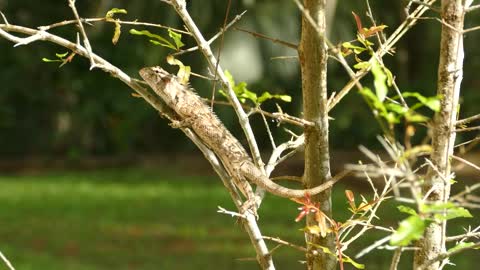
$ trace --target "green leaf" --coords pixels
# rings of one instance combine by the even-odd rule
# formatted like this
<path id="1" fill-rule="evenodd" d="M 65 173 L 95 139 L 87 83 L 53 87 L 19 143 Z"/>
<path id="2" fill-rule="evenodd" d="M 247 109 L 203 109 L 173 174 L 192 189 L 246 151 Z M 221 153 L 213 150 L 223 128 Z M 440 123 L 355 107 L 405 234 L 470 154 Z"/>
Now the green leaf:
<path id="1" fill-rule="evenodd" d="M 168 29 L 168 31 L 170 38 L 174 41 L 177 50 L 184 46 L 185 45 L 181 40 L 182 35 L 179 33 L 172 31 L 174 30 Z"/>
<path id="2" fill-rule="evenodd" d="M 448 209 L 446 215 L 446 216 L 439 214 L 435 215 L 435 218 L 439 220 L 448 220 L 462 217 L 465 218 L 472 218 L 473 216 L 468 210 L 462 207 L 454 207 L 456 208 Z"/>
<path id="3" fill-rule="evenodd" d="M 45 62 L 64 62 L 62 60 L 58 59 L 54 59 L 42 58 L 42 61 Z"/>
<path id="4" fill-rule="evenodd" d="M 273 95 L 268 92 L 264 92 L 257 100 L 258 103 L 260 104 L 267 100 L 272 99 L 277 99 L 281 100 L 285 102 L 291 102 L 292 98 L 290 97 L 292 96 L 286 95 L 275 94 Z"/>
<path id="5" fill-rule="evenodd" d="M 397 208 L 400 212 L 409 214 L 410 215 L 414 216 L 418 215 L 416 211 L 412 208 L 407 206 L 402 205 L 398 205 L 400 206 L 397 206 Z"/>
<path id="6" fill-rule="evenodd" d="M 457 206 L 450 202 L 445 203 L 437 203 L 429 205 L 426 204 L 421 206 L 420 210 L 424 213 L 433 214 L 435 219 L 439 221 L 453 219 L 461 217 L 467 218 L 471 218 L 473 217 L 470 212 L 466 209 L 462 207 Z"/>
<path id="7" fill-rule="evenodd" d="M 110 19 L 111 17 L 112 19 L 114 14 L 127 14 L 127 10 L 123 9 L 115 8 L 113 8 L 107 12 L 105 16 L 105 18 Z"/>
<path id="8" fill-rule="evenodd" d="M 322 250 L 323 253 L 328 254 L 329 254 L 336 257 L 334 253 L 327 248 L 328 247 L 323 246 L 310 242 L 308 242 L 308 244 L 313 246 Z"/>
<path id="9" fill-rule="evenodd" d="M 392 111 L 399 115 L 403 115 L 402 116 L 408 112 L 408 108 L 405 107 L 401 105 L 394 103 L 388 103 L 384 106 L 386 106 L 387 110 Z"/>
<path id="10" fill-rule="evenodd" d="M 59 54 L 61 53 L 57 53 L 55 54 L 58 58 L 62 59 L 67 56 L 69 52 L 65 52 L 67 53 Z"/>
<path id="11" fill-rule="evenodd" d="M 439 96 L 427 97 L 424 96 L 417 92 L 404 92 L 402 95 L 405 97 L 413 97 L 417 99 L 422 105 L 426 106 L 430 109 L 435 112 L 439 111 L 441 105 Z"/>
<path id="12" fill-rule="evenodd" d="M 426 122 L 430 119 L 429 118 L 418 113 L 414 112 L 410 112 L 405 114 L 405 119 L 409 121 L 410 122 L 421 123 Z"/>
<path id="13" fill-rule="evenodd" d="M 166 39 L 158 35 L 150 33 L 148 30 L 143 30 L 139 31 L 135 29 L 131 29 L 129 32 L 129 33 L 134 35 L 138 35 L 142 36 L 143 35 L 152 38 L 157 39 L 155 40 L 151 39 L 150 42 L 154 44 L 173 49 L 173 50 L 177 50 L 177 47 Z"/>
<path id="14" fill-rule="evenodd" d="M 115 25 L 114 34 L 112 38 L 112 42 L 115 46 L 116 45 L 120 37 L 121 33 L 121 24 L 116 21 L 115 20 Z"/>
<path id="15" fill-rule="evenodd" d="M 374 94 L 370 88 L 366 87 L 364 87 L 360 92 L 372 105 L 373 107 L 381 112 L 386 115 L 388 112 L 386 108 L 384 103 L 379 100 L 377 95 Z"/>
<path id="16" fill-rule="evenodd" d="M 351 49 L 353 50 L 355 54 L 359 54 L 368 49 L 366 49 L 366 48 L 354 45 L 349 42 L 345 42 L 343 43 L 342 44 L 342 45 L 344 48 Z"/>
<path id="17" fill-rule="evenodd" d="M 386 85 L 387 76 L 384 72 L 382 67 L 376 60 L 372 62 L 372 68 L 371 70 L 374 77 L 374 84 L 376 92 L 376 94 L 381 102 L 383 102 L 387 96 L 388 90 L 387 83 Z"/>
<path id="18" fill-rule="evenodd" d="M 369 68 L 371 64 L 367 61 L 362 61 L 364 62 L 360 62 L 356 64 L 353 66 L 355 69 L 364 70 Z"/>
<path id="19" fill-rule="evenodd" d="M 411 241 L 420 239 L 422 236 L 426 226 L 426 222 L 417 215 L 413 215 L 404 220 L 400 222 L 398 229 L 392 234 L 390 241 L 390 245 L 401 246 L 405 246 L 409 245 Z"/>
<path id="20" fill-rule="evenodd" d="M 472 242 L 462 242 L 453 247 L 447 250 L 449 251 L 446 252 L 451 253 L 449 252 L 454 252 L 461 249 L 466 248 L 468 248 L 476 244 Z"/>
<path id="21" fill-rule="evenodd" d="M 343 255 L 343 262 L 352 264 L 355 268 L 360 269 L 365 269 L 365 265 L 363 264 L 358 263 L 354 261 L 349 257 L 345 255 Z"/>
<path id="22" fill-rule="evenodd" d="M 188 84 L 191 72 L 191 67 L 189 66 L 185 66 L 181 61 L 177 59 L 173 56 L 172 55 L 168 55 L 166 59 L 167 59 L 167 63 L 168 63 L 171 65 L 176 65 L 179 67 L 179 71 L 177 72 L 177 76 L 182 84 Z"/>

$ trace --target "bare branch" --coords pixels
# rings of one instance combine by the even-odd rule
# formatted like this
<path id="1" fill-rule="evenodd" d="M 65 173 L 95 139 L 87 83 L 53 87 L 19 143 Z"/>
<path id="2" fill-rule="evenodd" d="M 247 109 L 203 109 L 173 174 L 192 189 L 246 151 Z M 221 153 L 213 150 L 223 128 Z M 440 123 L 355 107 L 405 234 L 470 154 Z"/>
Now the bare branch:
<path id="1" fill-rule="evenodd" d="M 248 11 L 245 11 L 235 17 L 228 25 L 220 30 L 220 31 L 207 41 L 208 44 L 211 44 L 222 35 L 232 26 L 241 19 L 241 17 Z M 181 50 L 178 52 L 171 54 L 176 56 L 179 55 L 195 51 L 199 49 L 199 46 L 195 46 L 190 48 L 189 49 Z M 191 35 L 190 31 L 189 33 L 188 31 L 189 35 Z"/>
<path id="2" fill-rule="evenodd" d="M 466 132 L 471 131 L 480 130 L 480 126 L 474 126 L 476 127 L 472 127 L 464 128 L 456 129 L 453 131 L 459 133 L 462 132 Z"/>
<path id="3" fill-rule="evenodd" d="M 403 251 L 403 247 L 397 247 L 392 258 L 391 264 L 389 269 L 392 270 L 397 270 L 398 265 L 400 261 L 401 255 Z"/>
<path id="4" fill-rule="evenodd" d="M 0 257 L 4 262 L 7 266 L 9 270 L 15 270 L 15 269 L 11 263 L 1 251 L 0 252 Z"/>
<path id="5" fill-rule="evenodd" d="M 455 125 L 459 126 L 460 125 L 464 125 L 476 120 L 480 119 L 480 114 L 479 114 L 465 118 L 461 120 L 456 121 Z"/>
<path id="6" fill-rule="evenodd" d="M 384 244 L 390 240 L 391 236 L 392 235 L 387 235 L 389 236 L 385 236 L 385 237 L 378 240 L 373 243 L 360 251 L 355 257 L 356 259 L 360 258 L 369 253 L 373 250 Z"/>
<path id="7" fill-rule="evenodd" d="M 455 155 L 452 155 L 451 157 L 456 160 L 461 162 L 479 171 L 480 171 L 480 167 L 477 165 L 467 160 Z"/>
<path id="8" fill-rule="evenodd" d="M 480 9 L 480 5 L 473 5 L 475 6 L 470 6 L 469 8 L 465 10 L 466 13 L 479 9 Z"/>
<path id="9" fill-rule="evenodd" d="M 93 54 L 91 46 L 87 35 L 83 26 L 83 24 L 80 18 L 77 10 L 75 6 L 75 1 L 77 0 L 69 0 L 69 7 L 71 8 L 77 22 L 77 25 L 83 38 L 83 41 L 86 49 L 88 53 L 88 57 L 90 61 L 91 67 L 90 65 L 90 70 L 94 69 L 97 65 L 94 60 L 92 54 Z"/>
<path id="10" fill-rule="evenodd" d="M 268 240 L 290 247 L 291 247 L 298 250 L 302 252 L 306 252 L 308 251 L 305 247 L 297 245 L 291 243 L 281 239 L 277 237 L 264 236 L 261 238 Z"/>
<path id="11" fill-rule="evenodd" d="M 419 270 L 422 270 L 435 263 L 441 261 L 459 253 L 463 252 L 467 250 L 475 249 L 480 247 L 480 242 L 478 242 L 472 245 L 456 249 L 442 253 L 441 253 L 437 256 L 431 259 L 426 261 L 426 263 L 419 267 Z"/>
<path id="12" fill-rule="evenodd" d="M 176 32 L 181 33 L 187 35 L 191 35 L 190 32 L 179 29 L 174 28 L 160 24 L 149 23 L 145 22 L 133 21 L 123 21 L 119 19 L 116 19 L 115 23 L 123 24 L 126 25 L 130 25 L 147 26 L 157 28 L 170 29 Z M 48 30 L 59 27 L 78 23 L 77 20 L 67 20 L 59 22 L 48 25 L 36 27 L 40 30 L 48 31 Z M 81 21 L 87 23 L 85 24 L 90 24 L 94 22 L 110 22 L 104 17 L 100 17 L 102 18 L 81 18 Z"/>
<path id="13" fill-rule="evenodd" d="M 480 30 L 480 26 L 475 26 L 477 27 L 466 28 L 468 29 L 463 30 L 463 34 L 464 34 L 475 31 Z"/>
<path id="14" fill-rule="evenodd" d="M 480 229 L 480 226 L 479 226 L 472 231 L 468 231 L 467 233 L 459 235 L 447 237 L 446 240 L 448 242 L 454 241 L 465 240 L 471 238 L 480 238 L 480 232 L 477 231 Z"/>

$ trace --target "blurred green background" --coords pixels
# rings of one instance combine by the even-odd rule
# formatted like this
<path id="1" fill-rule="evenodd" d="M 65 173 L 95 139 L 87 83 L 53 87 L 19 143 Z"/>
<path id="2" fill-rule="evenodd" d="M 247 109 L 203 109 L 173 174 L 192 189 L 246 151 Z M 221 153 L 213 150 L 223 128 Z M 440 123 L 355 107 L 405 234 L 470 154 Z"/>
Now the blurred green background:
<path id="1" fill-rule="evenodd" d="M 129 89 L 119 81 L 98 70 L 88 72 L 89 62 L 85 59 L 76 56 L 73 62 L 60 68 L 57 63 L 43 63 L 42 58 L 55 58 L 55 53 L 65 53 L 65 49 L 48 43 L 40 42 L 14 48 L 10 42 L 0 39 L 1 65 L 0 79 L 3 83 L 0 92 L 0 156 L 9 157 L 31 155 L 48 155 L 72 157 L 95 155 L 128 155 L 136 153 L 164 153 L 168 151 L 189 151 L 193 146 L 158 117 L 155 111 L 140 100 L 132 97 Z M 294 98 L 291 104 L 281 104 L 284 110 L 294 115 L 299 115 L 301 104 L 301 89 L 297 59 L 271 60 L 272 56 L 296 56 L 295 50 L 233 30 L 226 32 L 221 62 L 225 68 L 231 71 L 236 80 L 248 82 L 250 89 L 259 93 L 266 91 L 288 94 Z M 396 48 L 396 55 L 385 57 L 386 63 L 393 73 L 402 91 L 418 91 L 425 95 L 434 95 L 436 85 L 436 68 L 439 50 L 439 23 L 433 20 L 422 20 L 402 40 Z M 130 35 L 127 30 L 145 28 L 123 25 L 123 32 L 117 45 L 112 45 L 113 24 L 99 23 L 86 27 L 95 52 L 137 78 L 137 72 L 142 66 L 161 65 L 174 72 L 165 61 L 165 56 L 173 51 L 166 48 L 152 45 L 146 38 Z M 293 1 L 246 1 L 232 1 L 231 18 L 247 9 L 246 14 L 236 26 L 261 33 L 293 43 L 299 40 L 299 14 Z M 335 148 L 349 149 L 358 145 L 375 143 L 379 129 L 361 96 L 353 92 L 331 112 L 335 120 L 331 125 L 331 145 Z M 108 10 L 114 7 L 127 9 L 128 15 L 118 15 L 121 19 L 153 22 L 182 28 L 178 16 L 162 1 L 103 1 L 78 1 L 79 12 L 85 17 L 103 17 Z M 55 1 L 18 1 L 0 1 L 0 7 L 11 23 L 35 27 L 73 18 L 66 3 Z M 480 54 L 476 48 L 479 33 L 474 32 L 465 36 L 466 55 L 463 85 L 462 116 L 474 114 L 480 98 L 478 90 L 480 82 L 474 71 L 480 69 Z M 338 4 L 331 29 L 330 39 L 334 44 L 355 39 L 356 27 L 351 10 L 360 15 L 365 26 L 371 25 L 365 13 L 366 8 L 363 1 L 344 1 Z M 211 1 L 190 1 L 191 14 L 207 38 L 213 36 L 222 27 L 226 6 L 226 0 Z M 372 8 L 378 22 L 390 26 L 385 31 L 390 34 L 404 17 L 403 1 L 372 1 Z M 335 61 L 330 60 L 328 88 L 330 92 L 338 92 L 348 80 L 347 74 Z M 197 52 L 178 57 L 186 64 L 191 65 L 194 72 L 207 74 L 203 57 Z M 234 131 L 240 131 L 231 109 L 217 105 L 219 114 Z M 202 95 L 210 96 L 212 84 L 194 77 L 191 82 Z M 261 121 L 254 116 L 253 120 L 261 145 L 268 147 L 267 137 Z M 75 27 L 71 25 L 52 31 L 75 41 Z M 467 27 L 480 24 L 480 17 L 473 14 L 467 18 Z M 166 37 L 166 30 L 148 29 Z M 266 103 L 265 109 L 275 110 L 274 103 Z M 273 131 L 280 130 L 279 136 L 284 136 L 283 129 L 275 129 L 275 123 L 271 123 Z M 191 38 L 184 37 L 188 47 L 194 44 Z"/>
<path id="2" fill-rule="evenodd" d="M 60 68 L 57 63 L 44 63 L 41 58 L 51 58 L 67 50 L 48 43 L 39 42 L 14 48 L 12 43 L 0 38 L 0 170 L 0 250 L 8 255 L 19 269 L 192 269 L 196 268 L 231 269 L 256 268 L 248 239 L 232 219 L 215 213 L 217 205 L 233 208 L 222 187 L 194 147 L 179 131 L 171 129 L 163 119 L 141 99 L 132 97 L 132 91 L 119 81 L 99 70 L 89 71 L 89 60 L 76 56 L 72 62 Z M 293 103 L 281 103 L 283 110 L 293 115 L 301 115 L 301 86 L 298 63 L 295 58 L 271 59 L 280 56 L 296 56 L 295 50 L 232 29 L 225 34 L 221 65 L 232 73 L 237 81 L 246 81 L 252 91 L 287 94 L 293 97 Z M 427 96 L 435 94 L 439 46 L 440 24 L 434 20 L 422 20 L 397 45 L 395 55 L 386 57 L 385 62 L 395 76 L 401 91 L 417 91 Z M 176 70 L 165 63 L 168 48 L 153 45 L 144 38 L 128 34 L 129 29 L 147 29 L 163 36 L 169 35 L 165 30 L 123 25 L 118 45 L 112 45 L 113 24 L 97 23 L 86 28 L 95 52 L 133 76 L 144 66 L 161 65 L 172 72 Z M 229 18 L 248 10 L 236 26 L 297 44 L 300 34 L 299 12 L 291 0 L 233 0 Z M 331 113 L 331 146 L 334 151 L 354 152 L 359 144 L 375 147 L 380 130 L 362 97 L 354 90 Z M 102 17 L 113 7 L 127 9 L 128 14 L 117 16 L 123 20 L 137 20 L 182 28 L 180 20 L 173 10 L 160 1 L 76 1 L 81 17 Z M 12 24 L 35 27 L 74 18 L 66 1 L 0 0 L 0 9 Z M 301 224 L 295 224 L 296 204 L 268 197 L 262 209 L 260 224 L 267 234 L 302 243 Z M 480 69 L 479 32 L 473 32 L 465 36 L 466 53 L 461 105 L 461 117 L 478 113 L 480 79 L 474 74 Z M 335 44 L 355 39 L 356 27 L 351 11 L 361 15 L 365 27 L 369 25 L 364 1 L 339 1 L 333 16 L 329 39 Z M 190 0 L 188 9 L 207 39 L 217 33 L 223 24 L 227 0 L 194 1 Z M 377 22 L 390 26 L 384 31 L 389 35 L 405 17 L 404 9 L 405 1 L 371 0 L 371 5 Z M 348 80 L 347 74 L 335 61 L 330 60 L 328 92 L 338 92 Z M 278 257 L 278 269 L 300 269 L 301 254 L 283 247 Z M 392 252 L 381 251 L 366 257 L 367 269 L 386 269 Z M 204 58 L 198 52 L 178 57 L 182 62 L 191 66 L 194 72 L 208 74 Z M 241 134 L 234 114 L 229 107 L 216 106 L 217 113 L 234 133 Z M 262 149 L 268 153 L 270 144 L 261 119 L 253 116 L 252 123 Z M 342 187 L 338 187 L 334 199 L 339 219 L 345 218 L 347 210 Z M 212 84 L 194 77 L 191 84 L 204 96 L 211 96 Z M 76 39 L 76 28 L 72 25 L 51 31 L 71 40 Z M 399 217 L 389 204 L 385 211 L 386 222 L 395 227 Z M 271 127 L 278 139 L 288 139 L 288 135 L 272 121 Z M 466 27 L 480 25 L 480 16 L 474 14 L 467 16 Z M 354 250 L 383 236 L 370 234 Z M 275 102 L 267 102 L 264 109 L 275 110 Z M 350 188 L 369 194 L 361 186 L 355 185 Z M 187 47 L 194 46 L 193 40 L 185 36 Z M 457 140 L 467 140 L 471 135 L 461 134 Z M 340 159 L 334 167 L 341 167 L 346 161 Z M 175 163 L 187 164 L 180 168 L 172 164 L 172 156 Z M 437 16 L 432 11 L 425 16 Z M 301 174 L 301 169 L 293 168 L 295 172 Z M 453 226 L 459 233 L 462 228 Z"/>

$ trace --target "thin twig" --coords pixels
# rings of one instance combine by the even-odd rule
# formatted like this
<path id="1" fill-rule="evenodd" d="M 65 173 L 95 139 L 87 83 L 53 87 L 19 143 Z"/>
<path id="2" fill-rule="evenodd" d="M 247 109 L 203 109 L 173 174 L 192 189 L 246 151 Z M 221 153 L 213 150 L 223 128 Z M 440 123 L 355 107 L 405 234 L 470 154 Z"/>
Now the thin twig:
<path id="1" fill-rule="evenodd" d="M 403 247 L 398 247 L 395 251 L 393 256 L 392 259 L 391 264 L 389 269 L 392 270 L 397 270 L 398 265 L 400 261 L 401 255 L 403 251 Z"/>
<path id="2" fill-rule="evenodd" d="M 178 33 L 184 34 L 187 35 L 192 35 L 187 31 L 186 31 L 159 24 L 150 23 L 135 21 L 123 21 L 119 19 L 116 19 L 115 23 L 117 23 L 127 25 L 131 25 L 146 26 L 153 27 L 157 28 L 170 29 Z M 72 24 L 75 24 L 79 21 L 75 20 L 66 20 L 64 21 L 55 23 L 48 25 L 36 27 L 40 30 L 48 31 L 49 30 L 55 28 Z M 100 17 L 102 18 L 86 18 L 80 19 L 84 22 L 88 24 L 95 22 L 110 22 L 104 17 Z"/>
<path id="3" fill-rule="evenodd" d="M 77 22 L 77 25 L 83 38 L 83 41 L 86 49 L 88 53 L 88 57 L 90 61 L 90 70 L 94 69 L 96 66 L 96 64 L 93 58 L 93 54 L 91 46 L 87 35 L 83 26 L 83 24 L 80 18 L 77 10 L 75 6 L 75 1 L 77 0 L 69 0 L 69 7 L 71 8 Z"/>
<path id="4" fill-rule="evenodd" d="M 360 258 L 369 253 L 373 250 L 384 244 L 390 240 L 391 236 L 392 235 L 389 235 L 376 241 L 370 245 L 361 250 L 355 257 L 356 259 Z"/>
<path id="5" fill-rule="evenodd" d="M 464 125 L 476 120 L 480 119 L 480 114 L 476 114 L 478 115 L 474 115 L 460 120 L 456 121 L 455 125 L 460 126 L 460 125 Z"/>
<path id="6" fill-rule="evenodd" d="M 241 17 L 248 11 L 243 11 L 242 13 L 238 15 L 225 27 L 220 30 L 220 31 L 207 41 L 208 44 L 211 44 L 217 39 L 232 26 L 241 19 Z M 195 46 L 188 49 L 178 51 L 178 52 L 171 54 L 175 56 L 191 52 L 195 51 L 199 49 L 199 46 Z"/>
<path id="7" fill-rule="evenodd" d="M 477 165 L 467 160 L 455 155 L 451 155 L 452 158 L 465 164 L 479 171 L 480 171 L 480 167 Z"/>
<path id="8" fill-rule="evenodd" d="M 436 262 L 441 261 L 454 255 L 465 251 L 468 250 L 475 249 L 480 247 L 480 242 L 478 242 L 472 245 L 468 246 L 467 246 L 449 251 L 441 253 L 435 257 L 429 260 L 427 260 L 425 264 L 421 266 L 420 266 L 418 270 L 422 270 Z"/>
<path id="9" fill-rule="evenodd" d="M 298 45 L 278 39 L 270 37 L 266 35 L 256 32 L 252 31 L 237 27 L 234 27 L 235 30 L 247 33 L 255 37 L 256 37 L 268 40 L 274 42 L 296 50 L 298 49 Z"/>
<path id="10" fill-rule="evenodd" d="M 464 128 L 456 129 L 452 132 L 458 132 L 456 133 L 465 132 L 479 130 L 480 130 L 480 126 L 474 126 L 476 127 L 472 127 Z"/>
<path id="11" fill-rule="evenodd" d="M 263 236 L 262 238 L 266 240 L 269 240 L 280 244 L 283 245 L 291 247 L 305 253 L 306 252 L 308 252 L 307 248 L 306 248 L 302 246 L 296 245 L 281 239 L 277 237 Z"/>
<path id="12" fill-rule="evenodd" d="M 254 113 L 259 113 L 263 114 L 268 117 L 271 118 L 275 119 L 280 122 L 283 122 L 298 126 L 304 127 L 305 126 L 312 126 L 315 124 L 311 122 L 304 119 L 295 117 L 283 112 L 279 112 L 271 113 L 262 109 L 257 107 L 253 107 L 242 103 L 241 107 L 248 111 L 250 111 L 250 116 Z M 231 103 L 223 101 L 215 100 L 215 104 L 228 106 L 232 106 Z M 207 98 L 206 101 L 210 101 Z"/>
<path id="13" fill-rule="evenodd" d="M 464 240 L 470 238 L 480 238 L 480 232 L 468 232 L 466 233 L 461 235 L 451 236 L 446 238 L 446 241 L 449 242 L 453 241 Z"/>
<path id="14" fill-rule="evenodd" d="M 469 12 L 479 9 L 480 9 L 480 3 L 479 5 L 475 5 L 471 6 L 467 9 L 465 11 L 466 13 Z"/>
<path id="15" fill-rule="evenodd" d="M 218 47 L 217 54 L 216 58 L 217 60 L 214 71 L 214 79 L 212 88 L 211 103 L 210 105 L 212 110 L 213 110 L 214 101 L 216 92 L 216 85 L 217 81 L 218 71 L 219 64 L 221 60 L 220 56 L 223 49 L 225 32 L 221 31 L 222 33 L 220 37 L 220 43 Z M 224 18 L 224 20 L 222 28 L 225 29 L 227 24 L 228 18 L 230 11 L 231 4 L 231 0 L 228 0 Z"/>

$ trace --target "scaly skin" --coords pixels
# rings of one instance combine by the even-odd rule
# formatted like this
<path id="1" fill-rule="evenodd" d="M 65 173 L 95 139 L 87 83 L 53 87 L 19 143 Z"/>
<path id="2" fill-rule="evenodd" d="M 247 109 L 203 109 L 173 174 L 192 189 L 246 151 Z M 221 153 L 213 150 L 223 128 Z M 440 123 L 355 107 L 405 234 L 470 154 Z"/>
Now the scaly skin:
<path id="1" fill-rule="evenodd" d="M 272 181 L 261 172 L 255 165 L 240 142 L 233 136 L 212 111 L 195 92 L 186 85 L 182 84 L 178 78 L 159 67 L 147 67 L 140 70 L 140 75 L 150 86 L 165 102 L 165 103 L 177 113 L 181 120 L 177 125 L 185 125 L 193 130 L 203 141 L 219 158 L 226 169 L 233 178 L 235 184 L 249 201 L 254 199 L 254 194 L 250 184 L 244 179 L 247 179 L 275 195 L 287 198 L 299 198 L 304 197 L 307 193 L 311 195 L 317 194 L 331 187 L 340 177 L 332 179 L 324 184 L 311 189 L 296 190 L 287 188 L 279 185 Z"/>

